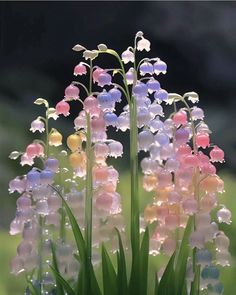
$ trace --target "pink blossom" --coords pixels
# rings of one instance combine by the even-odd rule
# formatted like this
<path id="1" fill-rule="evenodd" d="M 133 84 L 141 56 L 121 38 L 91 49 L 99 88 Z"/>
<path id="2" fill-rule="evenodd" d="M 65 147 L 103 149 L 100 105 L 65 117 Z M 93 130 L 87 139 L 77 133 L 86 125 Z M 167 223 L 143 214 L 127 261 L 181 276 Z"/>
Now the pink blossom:
<path id="1" fill-rule="evenodd" d="M 75 76 L 79 75 L 80 76 L 86 74 L 87 72 L 86 66 L 82 63 L 80 62 L 79 64 L 75 66 L 74 70 L 74 74 Z"/>
<path id="2" fill-rule="evenodd" d="M 70 114 L 69 109 L 70 111 L 70 107 L 69 103 L 63 100 L 61 100 L 61 101 L 57 103 L 56 108 L 56 114 L 58 115 L 63 114 L 64 116 L 68 116 Z"/>

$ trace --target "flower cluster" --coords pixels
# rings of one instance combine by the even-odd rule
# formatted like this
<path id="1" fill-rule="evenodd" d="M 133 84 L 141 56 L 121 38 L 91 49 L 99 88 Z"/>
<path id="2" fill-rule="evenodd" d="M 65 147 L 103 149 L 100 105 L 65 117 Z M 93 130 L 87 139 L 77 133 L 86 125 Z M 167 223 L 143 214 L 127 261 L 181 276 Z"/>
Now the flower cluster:
<path id="1" fill-rule="evenodd" d="M 47 101 L 40 98 L 34 103 L 46 106 L 46 116 L 35 119 L 31 124 L 31 131 L 45 134 L 45 141 L 37 139 L 26 147 L 25 153 L 12 152 L 10 158 L 15 159 L 21 156 L 21 165 L 29 165 L 34 167 L 26 174 L 9 182 L 9 193 L 18 192 L 16 216 L 10 227 L 10 234 L 22 233 L 23 239 L 17 249 L 17 254 L 12 263 L 12 271 L 16 274 L 23 272 L 32 273 L 37 269 L 39 281 L 32 281 L 41 286 L 42 294 L 51 294 L 55 284 L 49 267 L 56 255 L 59 273 L 72 282 L 76 280 L 80 267 L 73 255 L 78 254 L 74 245 L 66 233 L 71 230 L 64 201 L 68 205 L 79 226 L 86 244 L 86 254 L 94 266 L 99 260 L 97 252 L 101 244 L 109 242 L 112 253 L 120 248 L 116 240 L 114 228 L 118 229 L 124 241 L 125 227 L 122 212 L 121 197 L 117 189 L 120 174 L 109 162 L 109 158 L 117 158 L 123 156 L 123 146 L 119 141 L 108 137 L 108 129 L 124 132 L 130 129 L 131 201 L 131 245 L 127 242 L 125 249 L 132 252 L 132 260 L 139 259 L 134 251 L 139 250 L 139 235 L 150 227 L 149 255 L 163 254 L 170 256 L 179 249 L 185 228 L 192 226 L 188 244 L 193 250 L 193 257 L 188 259 L 187 280 L 189 287 L 195 278 L 198 266 L 200 266 L 201 289 L 208 289 L 209 294 L 222 294 L 223 286 L 219 281 L 219 272 L 215 265 L 225 266 L 230 265 L 229 240 L 223 232 L 219 230 L 217 223 L 212 217 L 212 211 L 217 210 L 217 218 L 219 223 L 231 224 L 231 213 L 224 205 L 220 204 L 216 194 L 224 192 L 224 182 L 216 173 L 215 163 L 224 163 L 224 152 L 210 141 L 210 131 L 204 120 L 204 111 L 195 105 L 199 99 L 195 92 L 188 92 L 182 96 L 175 93 L 169 93 L 161 87 L 159 75 L 167 73 L 167 64 L 159 58 L 143 58 L 137 64 L 136 57 L 137 51 L 150 51 L 150 41 L 145 38 L 142 32 L 137 32 L 134 47 L 129 47 L 119 56 L 114 50 L 108 49 L 105 44 L 99 44 L 97 50 L 88 50 L 79 44 L 74 47 L 74 51 L 82 51 L 86 62 L 81 62 L 74 67 L 74 75 L 88 77 L 88 87 L 77 81 L 73 81 L 65 90 L 64 98 L 56 104 L 55 108 L 50 108 Z M 55 119 L 70 116 L 70 101 L 74 101 L 83 106 L 74 121 L 74 131 L 64 140 L 62 134 L 55 128 L 49 129 L 49 118 Z M 138 154 L 142 150 L 146 156 L 140 161 L 143 174 L 143 188 L 148 192 L 153 192 L 153 201 L 144 208 L 143 216 L 139 216 L 138 175 Z M 120 67 L 113 69 L 104 69 L 94 65 L 94 60 L 101 53 L 109 54 L 118 59 Z M 166 117 L 163 110 L 163 104 L 173 106 L 173 113 Z M 116 106 L 124 96 L 127 103 L 119 113 Z M 121 75 L 123 84 L 116 84 L 116 75 Z M 37 159 L 41 159 L 42 165 L 36 165 Z M 160 279 L 162 271 L 158 271 Z"/>
<path id="2" fill-rule="evenodd" d="M 57 254 L 60 273 L 73 280 L 77 278 L 78 269 L 79 265 L 73 256 L 75 249 L 73 245 L 70 241 L 66 242 L 63 232 L 63 227 L 67 226 L 62 222 L 65 213 L 62 205 L 62 201 L 54 187 L 60 190 L 64 195 L 64 188 L 61 183 L 57 181 L 58 176 L 62 174 L 62 169 L 59 160 L 49 150 L 49 146 L 56 146 L 60 145 L 62 138 L 61 134 L 57 130 L 52 129 L 50 134 L 47 134 L 46 144 L 40 140 L 36 140 L 27 146 L 25 152 L 19 152 L 15 151 L 11 153 L 10 158 L 15 159 L 21 156 L 21 165 L 26 165 L 33 166 L 31 170 L 25 175 L 17 177 L 9 182 L 9 193 L 18 192 L 20 195 L 17 200 L 17 206 L 16 215 L 10 226 L 10 235 L 22 234 L 22 240 L 17 248 L 17 255 L 12 261 L 12 273 L 17 274 L 25 272 L 32 277 L 32 283 L 36 288 L 40 288 L 42 294 L 49 294 L 55 286 L 55 282 L 50 269 L 53 260 L 52 255 L 52 240 L 55 244 L 55 249 Z M 30 130 L 34 132 L 38 131 L 43 133 L 48 127 L 48 122 L 49 118 L 57 118 L 56 111 L 54 108 L 49 108 L 48 104 L 45 100 L 39 99 L 34 103 L 39 104 L 43 104 L 47 107 L 46 118 L 40 117 L 32 122 Z M 36 165 L 36 158 L 40 159 L 43 165 Z M 37 269 L 38 276 L 32 276 Z"/>
<path id="3" fill-rule="evenodd" d="M 162 252 L 167 255 L 172 255 L 177 248 L 182 235 L 180 235 L 181 229 L 184 229 L 190 216 L 194 217 L 194 229 L 190 236 L 190 247 L 197 249 L 196 257 L 197 263 L 202 266 L 201 279 L 202 277 L 201 287 L 215 290 L 224 290 L 218 285 L 219 272 L 214 265 L 218 264 L 224 266 L 229 265 L 230 257 L 228 250 L 229 243 L 227 237 L 218 228 L 217 223 L 211 219 L 211 211 L 217 207 L 222 206 L 217 213 L 218 222 L 230 223 L 231 214 L 229 210 L 218 203 L 217 194 L 224 191 L 224 182 L 216 173 L 215 162 L 224 162 L 224 153 L 218 146 L 210 144 L 210 131 L 207 125 L 203 120 L 204 116 L 203 110 L 195 106 L 189 107 L 189 101 L 199 100 L 196 93 L 187 93 L 182 97 L 175 94 L 169 96 L 167 103 L 174 103 L 174 113 L 167 119 L 161 121 L 159 116 L 147 124 L 139 134 L 139 146 L 140 150 L 148 151 L 150 155 L 142 160 L 141 165 L 144 174 L 143 181 L 143 186 L 146 191 L 154 193 L 153 203 L 145 207 L 144 218 L 147 223 L 155 222 L 156 226 L 150 241 L 150 254 L 156 255 Z M 208 246 L 211 241 L 216 249 L 214 260 Z M 227 241 L 224 245 L 218 246 L 221 240 Z M 177 110 L 177 103 L 183 105 Z M 214 295 L 223 292 L 215 291 Z"/>

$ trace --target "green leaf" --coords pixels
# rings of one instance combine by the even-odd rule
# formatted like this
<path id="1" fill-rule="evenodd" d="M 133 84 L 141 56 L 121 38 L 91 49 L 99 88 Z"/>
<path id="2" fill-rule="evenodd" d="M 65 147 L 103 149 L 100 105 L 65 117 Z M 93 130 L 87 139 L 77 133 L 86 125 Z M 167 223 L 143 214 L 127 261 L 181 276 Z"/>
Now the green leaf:
<path id="1" fill-rule="evenodd" d="M 73 254 L 73 255 L 78 262 L 81 263 L 81 260 L 79 255 L 77 254 Z"/>
<path id="2" fill-rule="evenodd" d="M 44 104 L 46 108 L 47 107 L 48 109 L 49 105 L 46 99 L 40 98 L 36 99 L 34 102 L 34 104 L 39 105 L 40 105 Z"/>
<path id="3" fill-rule="evenodd" d="M 120 294 L 124 295 L 128 294 L 128 287 L 127 276 L 126 267 L 126 263 L 123 245 L 119 230 L 116 227 L 115 231 L 116 230 L 118 238 L 119 246 L 119 252 L 117 252 L 117 276 L 118 294 Z"/>
<path id="4" fill-rule="evenodd" d="M 157 274 L 155 272 L 155 286 L 154 295 L 158 295 L 158 293 L 159 283 Z"/>
<path id="5" fill-rule="evenodd" d="M 76 294 L 72 288 L 69 284 L 60 274 L 53 266 L 50 266 L 50 268 L 51 268 L 56 279 L 56 282 L 59 282 L 62 287 L 63 285 L 63 289 L 66 291 L 67 295 L 76 295 Z"/>
<path id="6" fill-rule="evenodd" d="M 187 284 L 186 279 L 182 290 L 182 295 L 188 295 L 187 286 Z"/>
<path id="7" fill-rule="evenodd" d="M 91 285 L 92 294 L 95 295 L 100 295 L 102 294 L 97 280 L 95 274 L 92 263 L 90 266 Z"/>
<path id="8" fill-rule="evenodd" d="M 115 271 L 112 263 L 106 249 L 104 245 L 102 245 L 102 263 L 103 279 L 103 283 L 104 295 L 118 295 L 118 293 L 116 273 Z"/>
<path id="9" fill-rule="evenodd" d="M 196 268 L 195 274 L 194 276 L 194 280 L 191 285 L 191 288 L 190 295 L 199 295 L 200 293 L 200 287 L 199 289 L 200 281 L 200 266 L 199 264 Z"/>
<path id="10" fill-rule="evenodd" d="M 147 290 L 148 274 L 149 253 L 149 230 L 147 226 L 143 237 L 143 238 L 140 251 L 140 294 L 145 295 L 147 294 Z"/>
<path id="11" fill-rule="evenodd" d="M 169 261 L 164 272 L 159 284 L 158 291 L 158 295 L 171 295 L 175 294 L 175 277 L 174 268 L 175 252 L 174 252 Z M 182 293 L 178 294 L 179 295 Z"/>
<path id="12" fill-rule="evenodd" d="M 40 295 L 41 292 L 34 286 L 31 280 L 27 280 L 29 289 L 31 294 L 34 295 Z"/>
<path id="13" fill-rule="evenodd" d="M 51 244 L 52 258 L 53 266 L 56 271 L 56 272 L 60 274 L 58 266 L 57 261 L 55 250 L 55 248 L 53 243 L 51 240 Z M 57 294 L 60 295 L 64 295 L 63 288 L 63 286 L 60 281 L 57 276 L 55 276 L 57 289 Z"/>
<path id="14" fill-rule="evenodd" d="M 79 272 L 77 280 L 75 289 L 75 293 L 78 295 L 78 294 L 82 294 L 86 293 L 84 291 L 84 270 L 82 266 L 81 265 Z M 77 258 L 76 258 L 77 260 L 79 259 Z"/>
<path id="15" fill-rule="evenodd" d="M 72 229 L 75 240 L 81 259 L 81 263 L 86 263 L 86 251 L 85 242 L 82 234 L 78 224 L 70 208 L 67 203 L 64 199 L 60 192 L 55 188 L 53 186 L 53 188 L 61 198 L 64 206 L 66 210 Z"/>
<path id="16" fill-rule="evenodd" d="M 176 295 L 182 294 L 183 292 L 183 286 L 184 288 L 186 274 L 187 262 L 189 254 L 189 237 L 192 229 L 193 223 L 193 216 L 190 216 L 184 232 L 183 238 L 180 246 L 176 262 L 175 271 L 176 277 L 175 275 Z"/>

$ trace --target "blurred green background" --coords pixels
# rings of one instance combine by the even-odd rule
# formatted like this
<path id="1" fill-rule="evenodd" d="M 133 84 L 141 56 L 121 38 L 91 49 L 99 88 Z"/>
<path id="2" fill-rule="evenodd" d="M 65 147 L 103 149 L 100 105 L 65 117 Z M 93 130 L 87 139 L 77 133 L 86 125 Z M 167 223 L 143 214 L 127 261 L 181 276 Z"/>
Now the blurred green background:
<path id="1" fill-rule="evenodd" d="M 29 131 L 31 121 L 41 114 L 41 109 L 32 104 L 37 97 L 48 98 L 52 105 L 63 97 L 65 88 L 74 78 L 72 74 L 73 68 L 79 61 L 78 54 L 70 50 L 75 44 L 80 43 L 89 48 L 95 48 L 98 43 L 105 43 L 121 52 L 131 45 L 135 32 L 142 30 L 152 42 L 152 53 L 168 63 L 168 74 L 160 78 L 161 86 L 171 92 L 183 93 L 192 90 L 200 93 L 200 106 L 204 108 L 207 122 L 213 132 L 212 140 L 226 151 L 226 163 L 221 166 L 220 174 L 225 181 L 225 193 L 219 197 L 233 213 L 233 224 L 224 226 L 224 230 L 231 240 L 230 248 L 232 256 L 231 266 L 222 270 L 221 277 L 225 287 L 225 295 L 235 295 L 236 261 L 236 204 L 235 200 L 236 190 L 236 159 L 235 155 L 236 141 L 235 129 L 236 125 L 236 102 L 235 98 L 236 88 L 235 78 L 236 60 L 236 17 L 236 3 L 223 1 L 215 2 L 208 1 L 204 2 L 193 1 L 189 2 L 135 1 L 118 2 L 106 1 L 106 5 L 100 1 L 56 2 L 28 2 L 0 1 L 0 8 L 0 184 L 0 291 L 0 295 L 23 295 L 25 283 L 23 276 L 16 277 L 9 274 L 10 259 L 15 255 L 19 237 L 12 237 L 8 235 L 9 224 L 14 217 L 16 196 L 8 195 L 8 181 L 18 175 L 24 174 L 27 170 L 8 158 L 9 153 L 14 150 L 22 150 L 33 139 Z M 127 151 L 126 138 L 119 133 L 115 134 L 125 141 L 125 159 L 115 161 L 115 166 L 122 171 L 119 189 L 124 198 L 128 196 L 127 169 Z M 72 131 L 72 127 L 60 121 L 56 123 L 58 128 Z M 106 59 L 99 65 L 106 66 L 111 64 L 111 59 Z M 72 116 L 71 122 L 79 110 L 75 107 Z M 146 201 L 147 195 L 143 191 L 142 200 Z"/>

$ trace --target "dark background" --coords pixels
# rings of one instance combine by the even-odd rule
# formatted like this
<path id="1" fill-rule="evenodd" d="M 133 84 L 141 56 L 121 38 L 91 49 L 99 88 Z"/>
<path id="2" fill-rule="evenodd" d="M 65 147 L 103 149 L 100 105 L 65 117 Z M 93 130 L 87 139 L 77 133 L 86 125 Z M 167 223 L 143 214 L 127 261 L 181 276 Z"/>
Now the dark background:
<path id="1" fill-rule="evenodd" d="M 79 61 L 81 55 L 70 50 L 77 42 L 93 49 L 100 43 L 104 43 L 120 52 L 124 51 L 133 41 L 133 37 L 137 31 L 142 30 L 152 44 L 151 49 L 154 56 L 158 56 L 168 63 L 168 74 L 161 78 L 162 86 L 170 92 L 176 92 L 181 94 L 188 91 L 197 91 L 200 96 L 200 106 L 204 108 L 206 115 L 206 120 L 213 132 L 212 140 L 225 149 L 227 163 L 223 166 L 235 173 L 236 169 L 235 148 L 236 144 L 235 127 L 236 120 L 235 79 L 236 57 L 236 2 L 152 2 L 146 1 L 116 2 L 106 1 L 104 2 L 0 2 L 0 140 L 1 149 L 0 164 L 0 184 L 2 188 L 0 213 L 4 217 L 0 223 L 6 226 L 12 218 L 14 210 L 12 206 L 16 199 L 7 202 L 7 181 L 16 175 L 16 169 L 14 163 L 7 158 L 11 151 L 19 148 L 24 149 L 24 145 L 29 143 L 30 135 L 28 131 L 30 123 L 37 115 L 38 110 L 33 103 L 34 99 L 38 97 L 45 97 L 54 103 L 62 99 L 65 87 L 74 79 L 72 74 L 73 68 Z"/>

